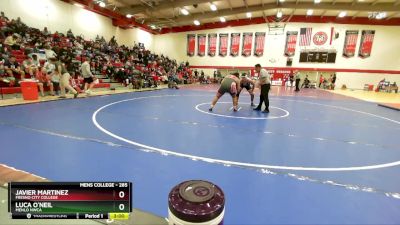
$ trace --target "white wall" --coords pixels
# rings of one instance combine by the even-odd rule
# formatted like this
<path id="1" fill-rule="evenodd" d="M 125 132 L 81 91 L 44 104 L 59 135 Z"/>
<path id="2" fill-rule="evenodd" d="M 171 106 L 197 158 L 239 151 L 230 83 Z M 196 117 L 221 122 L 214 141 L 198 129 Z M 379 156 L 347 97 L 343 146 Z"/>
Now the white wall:
<path id="1" fill-rule="evenodd" d="M 117 27 L 116 30 L 116 34 L 115 36 L 118 41 L 119 44 L 123 44 L 129 46 L 131 46 L 136 42 L 144 43 L 146 49 L 153 51 L 154 49 L 154 44 L 153 39 L 154 35 L 143 30 L 137 28 L 129 29 L 124 30 L 124 29 Z"/>
<path id="2" fill-rule="evenodd" d="M 153 49 L 153 35 L 142 30 L 134 28 L 135 29 L 124 30 L 113 26 L 111 19 L 68 3 L 63 2 L 59 0 L 0 0 L 0 10 L 5 12 L 6 16 L 10 19 L 15 19 L 18 17 L 29 26 L 37 28 L 41 30 L 46 26 L 52 32 L 58 31 L 64 33 L 70 28 L 75 35 L 84 34 L 85 39 L 94 39 L 97 34 L 104 36 L 106 40 L 110 40 L 112 36 L 116 36 L 118 43 L 125 44 L 131 46 L 135 41 L 145 43 L 146 48 Z"/>
<path id="3" fill-rule="evenodd" d="M 379 26 L 357 25 L 335 24 L 318 24 L 290 23 L 286 25 L 285 31 L 300 31 L 300 28 L 307 27 L 313 27 L 313 34 L 319 31 L 325 31 L 328 35 L 329 40 L 331 26 L 339 33 L 339 38 L 329 45 L 329 41 L 322 47 L 325 49 L 337 49 L 337 54 L 336 63 L 333 64 L 299 63 L 300 48 L 298 36 L 296 51 L 293 61 L 292 67 L 309 68 L 355 69 L 378 70 L 395 70 L 400 71 L 400 42 L 398 38 L 400 35 L 400 26 Z M 212 57 L 208 56 L 200 57 L 198 56 L 190 57 L 186 55 L 186 50 L 187 34 L 229 33 L 240 32 L 268 32 L 268 28 L 267 24 L 254 25 L 207 30 L 159 35 L 155 36 L 155 44 L 154 48 L 156 52 L 166 54 L 180 61 L 189 61 L 192 66 L 242 66 L 251 67 L 258 63 L 267 67 L 286 67 L 286 58 L 284 55 L 284 51 L 286 35 L 266 35 L 264 55 L 261 57 L 252 56 L 248 57 L 237 56 L 237 57 L 228 56 L 224 57 L 216 56 Z M 361 30 L 376 30 L 371 56 L 368 58 L 363 59 L 357 56 L 350 58 L 346 58 L 342 56 L 345 33 L 346 30 L 359 30 L 359 34 L 356 51 L 357 54 L 361 37 Z M 362 88 L 365 83 L 374 83 L 384 77 L 391 81 L 400 81 L 400 74 L 381 74 L 337 73 L 337 79 L 338 85 L 345 84 L 351 88 Z M 317 48 L 312 44 L 311 48 Z M 204 70 L 210 73 L 210 70 Z"/>

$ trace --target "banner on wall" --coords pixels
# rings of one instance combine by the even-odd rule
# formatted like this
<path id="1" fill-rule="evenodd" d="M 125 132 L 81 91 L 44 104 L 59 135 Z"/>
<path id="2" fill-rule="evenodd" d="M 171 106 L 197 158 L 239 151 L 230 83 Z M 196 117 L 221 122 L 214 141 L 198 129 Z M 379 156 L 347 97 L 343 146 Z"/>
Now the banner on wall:
<path id="1" fill-rule="evenodd" d="M 253 33 L 243 33 L 242 50 L 242 56 L 244 56 L 246 57 L 251 55 L 252 49 Z"/>
<path id="2" fill-rule="evenodd" d="M 230 51 L 230 55 L 236 57 L 234 56 L 238 56 L 239 52 L 240 44 L 240 33 L 231 33 L 231 40 Z"/>
<path id="3" fill-rule="evenodd" d="M 294 56 L 296 48 L 297 38 L 298 32 L 296 31 L 288 31 L 286 34 L 286 39 L 285 50 L 284 54 L 289 57 Z"/>
<path id="4" fill-rule="evenodd" d="M 208 34 L 208 55 L 211 56 L 215 56 L 216 54 L 216 50 L 217 44 L 216 46 L 217 40 L 217 34 L 213 33 L 215 34 Z"/>
<path id="5" fill-rule="evenodd" d="M 193 34 L 188 34 L 187 37 L 187 55 L 190 56 L 194 56 L 195 52 L 195 35 Z"/>
<path id="6" fill-rule="evenodd" d="M 222 56 L 226 56 L 228 51 L 228 34 L 226 33 L 224 34 L 219 34 L 219 55 Z"/>
<path id="7" fill-rule="evenodd" d="M 343 52 L 343 56 L 348 57 L 354 57 L 356 48 L 358 36 L 359 31 L 357 30 L 347 30 L 345 34 L 345 38 Z"/>
<path id="8" fill-rule="evenodd" d="M 264 50 L 264 46 L 266 33 L 264 32 L 256 32 L 255 35 L 254 51 L 254 55 L 259 57 L 263 55 Z"/>
<path id="9" fill-rule="evenodd" d="M 370 56 L 371 55 L 373 40 L 374 40 L 375 30 L 363 30 L 362 32 L 360 44 L 359 51 L 359 56 L 363 58 L 366 58 Z"/>
<path id="10" fill-rule="evenodd" d="M 206 35 L 204 34 L 199 34 L 197 35 L 198 39 L 198 56 L 205 56 L 206 50 Z"/>

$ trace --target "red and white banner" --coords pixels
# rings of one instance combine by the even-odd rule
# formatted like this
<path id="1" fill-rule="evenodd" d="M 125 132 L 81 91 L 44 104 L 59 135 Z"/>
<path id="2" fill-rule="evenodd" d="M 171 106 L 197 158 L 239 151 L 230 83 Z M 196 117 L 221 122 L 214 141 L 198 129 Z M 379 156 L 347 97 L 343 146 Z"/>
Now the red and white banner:
<path id="1" fill-rule="evenodd" d="M 363 30 L 362 32 L 360 44 L 359 51 L 359 56 L 363 58 L 366 58 L 370 56 L 371 55 L 373 40 L 374 40 L 375 30 Z"/>
<path id="2" fill-rule="evenodd" d="M 208 34 L 208 55 L 210 56 L 214 56 L 216 55 L 217 41 L 217 34 Z"/>
<path id="3" fill-rule="evenodd" d="M 188 34 L 187 37 L 187 55 L 190 56 L 194 56 L 195 52 L 195 48 L 196 36 L 193 34 Z"/>
<path id="4" fill-rule="evenodd" d="M 290 57 L 294 55 L 295 54 L 297 39 L 298 32 L 296 31 L 288 31 L 286 34 L 286 38 L 285 53 L 284 51 L 285 56 L 289 56 Z"/>
<path id="5" fill-rule="evenodd" d="M 356 48 L 358 36 L 359 31 L 357 30 L 347 30 L 345 35 L 345 39 L 343 51 L 343 56 L 348 57 L 354 57 Z"/>
<path id="6" fill-rule="evenodd" d="M 253 33 L 243 33 L 242 50 L 242 56 L 244 56 L 246 57 L 251 55 L 252 49 Z"/>
<path id="7" fill-rule="evenodd" d="M 254 55 L 259 57 L 263 55 L 264 49 L 265 39 L 266 33 L 264 32 L 256 32 L 255 34 Z"/>
<path id="8" fill-rule="evenodd" d="M 219 55 L 222 56 L 226 56 L 228 52 L 228 34 L 226 33 L 224 34 L 219 34 Z"/>
<path id="9" fill-rule="evenodd" d="M 206 35 L 204 34 L 199 34 L 197 35 L 198 41 L 198 56 L 205 56 L 206 50 Z"/>
<path id="10" fill-rule="evenodd" d="M 232 56 L 238 56 L 239 52 L 240 44 L 240 35 L 242 34 L 238 33 L 231 33 L 231 37 L 230 54 Z"/>

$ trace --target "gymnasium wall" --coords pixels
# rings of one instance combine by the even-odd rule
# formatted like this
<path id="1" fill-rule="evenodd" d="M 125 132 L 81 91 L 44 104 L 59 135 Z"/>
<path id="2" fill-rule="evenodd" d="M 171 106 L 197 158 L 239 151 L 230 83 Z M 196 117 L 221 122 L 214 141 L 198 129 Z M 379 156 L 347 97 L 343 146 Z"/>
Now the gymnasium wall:
<path id="1" fill-rule="evenodd" d="M 325 31 L 328 35 L 328 40 L 326 44 L 319 48 L 328 49 L 336 49 L 337 52 L 336 63 L 299 63 L 300 49 L 305 47 L 299 47 L 299 35 L 297 40 L 297 44 L 292 67 L 319 69 L 343 69 L 347 72 L 337 72 L 337 86 L 345 84 L 350 88 L 363 88 L 364 84 L 368 83 L 375 84 L 383 78 L 400 83 L 400 74 L 386 74 L 381 71 L 373 73 L 371 70 L 383 70 L 400 71 L 400 41 L 397 40 L 400 35 L 400 26 L 381 26 L 359 25 L 337 24 L 320 24 L 290 23 L 286 25 L 285 31 L 296 31 L 300 32 L 300 28 L 312 27 L 313 34 L 319 31 Z M 156 52 L 166 54 L 180 61 L 189 61 L 192 66 L 224 66 L 251 67 L 258 63 L 267 67 L 286 67 L 286 58 L 284 54 L 286 35 L 268 35 L 268 28 L 267 24 L 253 25 L 187 32 L 158 35 L 155 36 L 155 44 L 154 48 Z M 218 56 L 196 56 L 191 57 L 187 56 L 187 34 L 231 33 L 237 32 L 243 34 L 243 32 L 267 32 L 265 43 L 264 55 L 260 57 L 251 56 L 247 57 L 240 56 L 234 57 L 228 55 L 224 57 Z M 375 36 L 370 57 L 364 59 L 357 56 L 362 30 L 376 30 Z M 359 30 L 356 52 L 356 56 L 350 58 L 346 58 L 342 56 L 346 30 Z M 339 38 L 333 41 L 332 45 L 329 44 L 329 40 L 331 27 L 334 27 L 335 31 L 339 33 Z M 202 69 L 211 76 L 213 69 Z M 311 46 L 306 48 L 317 48 L 311 41 Z M 361 70 L 369 70 L 367 71 L 349 71 L 352 69 Z M 196 44 L 196 55 L 197 53 L 197 42 Z M 217 49 L 219 44 L 217 40 Z"/>
<path id="2" fill-rule="evenodd" d="M 41 30 L 46 27 L 52 32 L 58 31 L 64 33 L 70 28 L 75 35 L 84 34 L 85 39 L 94 39 L 97 34 L 102 35 L 108 42 L 114 34 L 119 44 L 123 44 L 131 46 L 136 42 L 140 42 L 144 43 L 146 48 L 153 50 L 153 35 L 137 28 L 127 30 L 121 29 L 112 25 L 112 21 L 111 19 L 68 3 L 63 2 L 59 0 L 0 0 L 0 10 L 5 12 L 6 16 L 10 19 L 15 19 L 18 17 L 29 26 L 37 28 Z"/>

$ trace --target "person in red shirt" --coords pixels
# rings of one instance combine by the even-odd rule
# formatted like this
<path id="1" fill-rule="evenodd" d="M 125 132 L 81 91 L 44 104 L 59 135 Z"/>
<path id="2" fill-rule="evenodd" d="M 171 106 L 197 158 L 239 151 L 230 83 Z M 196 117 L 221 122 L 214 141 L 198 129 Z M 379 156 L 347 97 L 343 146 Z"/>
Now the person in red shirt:
<path id="1" fill-rule="evenodd" d="M 49 87 L 51 95 L 53 96 L 55 95 L 54 91 L 54 87 L 52 81 L 51 83 L 51 79 L 50 74 L 43 73 L 40 71 L 36 73 L 36 79 L 38 82 L 38 87 L 40 91 L 42 98 L 44 95 L 44 86 L 45 86 Z"/>

